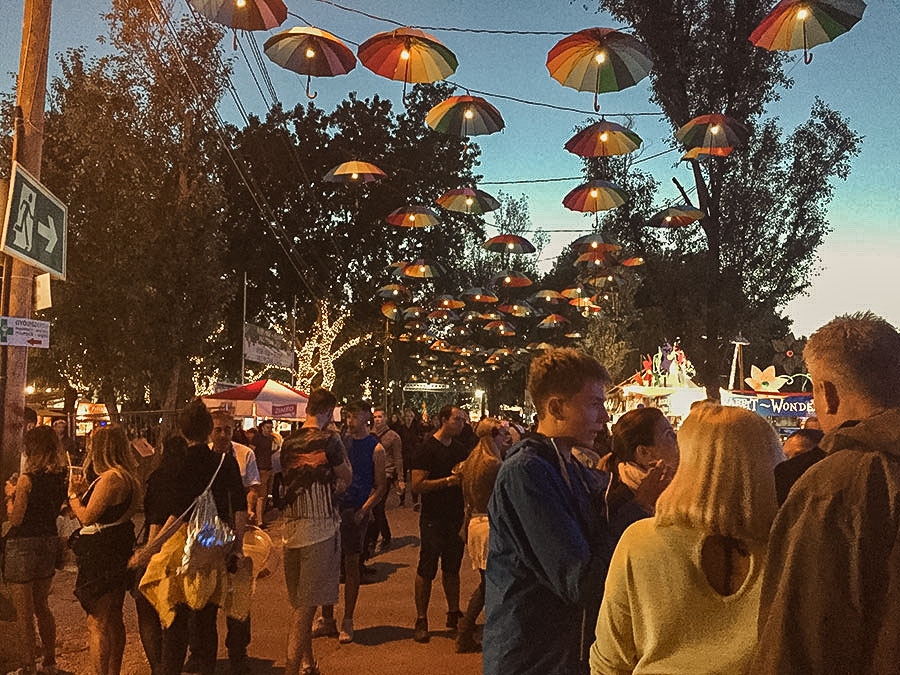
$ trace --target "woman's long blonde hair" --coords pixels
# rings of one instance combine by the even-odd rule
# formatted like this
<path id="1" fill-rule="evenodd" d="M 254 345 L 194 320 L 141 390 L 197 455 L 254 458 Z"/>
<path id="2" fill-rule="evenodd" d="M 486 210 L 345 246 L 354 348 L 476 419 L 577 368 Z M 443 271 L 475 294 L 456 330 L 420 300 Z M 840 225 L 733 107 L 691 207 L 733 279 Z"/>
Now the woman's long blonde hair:
<path id="1" fill-rule="evenodd" d="M 118 424 L 110 424 L 93 430 L 90 439 L 87 462 L 92 467 L 98 476 L 107 471 L 114 471 L 118 473 L 130 483 L 134 492 L 133 502 L 137 503 L 137 498 L 140 487 L 137 464 L 131 444 L 123 427 Z"/>
<path id="2" fill-rule="evenodd" d="M 696 408 L 685 421 L 678 433 L 680 456 L 679 466 L 671 483 L 659 497 L 656 507 L 656 520 L 659 525 L 683 525 L 741 540 L 766 541 L 777 510 L 773 469 L 784 457 L 777 435 L 771 426 L 759 415 L 741 408 L 716 405 L 704 405 Z"/>

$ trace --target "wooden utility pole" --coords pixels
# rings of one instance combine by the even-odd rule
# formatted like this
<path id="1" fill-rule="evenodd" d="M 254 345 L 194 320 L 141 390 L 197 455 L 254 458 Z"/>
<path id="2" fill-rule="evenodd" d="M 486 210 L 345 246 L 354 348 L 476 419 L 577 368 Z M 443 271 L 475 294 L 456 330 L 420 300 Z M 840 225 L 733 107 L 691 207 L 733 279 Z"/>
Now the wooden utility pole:
<path id="1" fill-rule="evenodd" d="M 16 123 L 12 158 L 39 180 L 41 171 L 44 119 L 44 103 L 46 92 L 51 10 L 52 0 L 25 0 L 19 74 L 17 82 Z M 4 478 L 17 468 L 24 424 L 25 390 L 27 382 L 27 347 L 2 346 L 3 357 L 0 363 L 0 393 L 2 397 L 2 428 L 0 472 Z M 35 268 L 10 256 L 4 256 L 1 314 L 7 316 L 31 318 Z"/>

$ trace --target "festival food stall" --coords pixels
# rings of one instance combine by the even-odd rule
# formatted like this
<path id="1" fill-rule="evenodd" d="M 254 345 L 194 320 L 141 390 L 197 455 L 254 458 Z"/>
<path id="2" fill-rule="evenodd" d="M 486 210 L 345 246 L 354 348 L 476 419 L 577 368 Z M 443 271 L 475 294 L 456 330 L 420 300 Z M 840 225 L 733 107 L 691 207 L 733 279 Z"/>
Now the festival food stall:
<path id="1" fill-rule="evenodd" d="M 255 382 L 202 397 L 208 408 L 226 408 L 236 417 L 262 418 L 289 421 L 305 420 L 308 397 L 304 392 L 272 379 L 263 379 Z"/>

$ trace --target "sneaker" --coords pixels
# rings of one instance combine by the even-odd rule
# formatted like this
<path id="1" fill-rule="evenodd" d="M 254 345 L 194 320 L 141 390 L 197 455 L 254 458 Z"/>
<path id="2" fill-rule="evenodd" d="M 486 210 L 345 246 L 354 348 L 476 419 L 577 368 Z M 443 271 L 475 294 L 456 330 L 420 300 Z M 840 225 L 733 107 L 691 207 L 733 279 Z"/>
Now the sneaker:
<path id="1" fill-rule="evenodd" d="M 313 625 L 312 634 L 312 638 L 325 637 L 337 637 L 339 634 L 335 619 L 326 619 L 320 616 L 316 620 Z"/>
<path id="2" fill-rule="evenodd" d="M 415 622 L 413 640 L 419 643 L 425 643 L 429 642 L 430 636 L 428 628 L 427 618 L 417 618 Z"/>
<path id="3" fill-rule="evenodd" d="M 413 506 L 413 510 L 416 512 L 420 512 L 421 508 L 421 504 L 419 503 L 415 503 Z"/>
<path id="4" fill-rule="evenodd" d="M 300 675 L 322 675 L 318 667 L 317 663 L 314 662 L 313 664 L 308 666 L 304 666 L 300 671 Z"/>
<path id="5" fill-rule="evenodd" d="M 445 624 L 448 629 L 455 630 L 458 628 L 459 621 L 463 614 L 462 612 L 457 610 L 458 611 L 448 612 L 447 615 L 446 624 Z"/>
<path id="6" fill-rule="evenodd" d="M 339 642 L 343 644 L 352 643 L 354 635 L 353 619 L 344 619 L 341 624 L 341 628 L 339 634 Z"/>

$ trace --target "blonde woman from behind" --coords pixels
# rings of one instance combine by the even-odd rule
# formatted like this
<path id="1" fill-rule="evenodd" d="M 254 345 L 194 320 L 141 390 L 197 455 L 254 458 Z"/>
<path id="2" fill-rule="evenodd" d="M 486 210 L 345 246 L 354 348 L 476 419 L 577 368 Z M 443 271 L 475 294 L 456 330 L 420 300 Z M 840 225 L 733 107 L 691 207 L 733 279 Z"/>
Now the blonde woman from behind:
<path id="1" fill-rule="evenodd" d="M 740 408 L 711 405 L 696 408 L 679 431 L 680 464 L 671 484 L 659 497 L 654 518 L 640 521 L 627 528 L 612 557 L 591 654 L 592 675 L 612 673 L 713 673 L 732 674 L 746 672 L 755 647 L 758 608 L 768 534 L 777 510 L 773 469 L 783 456 L 776 433 L 760 416 Z"/>

